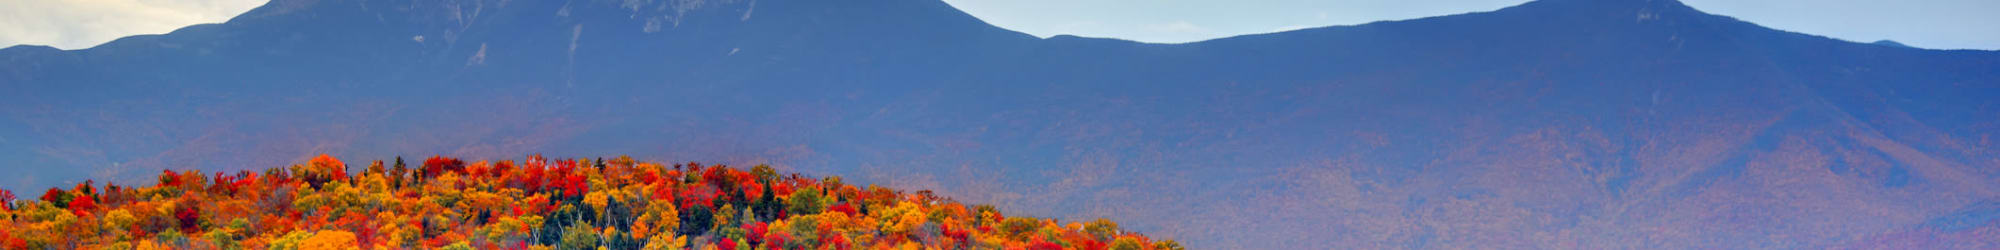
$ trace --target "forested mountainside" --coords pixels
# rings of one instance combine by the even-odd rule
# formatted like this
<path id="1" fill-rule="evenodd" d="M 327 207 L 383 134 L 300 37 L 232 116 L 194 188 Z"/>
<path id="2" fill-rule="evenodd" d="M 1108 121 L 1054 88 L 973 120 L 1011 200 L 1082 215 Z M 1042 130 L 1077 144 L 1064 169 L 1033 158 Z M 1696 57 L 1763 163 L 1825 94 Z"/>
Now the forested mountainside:
<path id="1" fill-rule="evenodd" d="M 304 163 L 321 153 L 377 160 L 415 152 L 490 159 L 528 155 L 632 155 L 643 160 L 697 159 L 743 166 L 766 164 L 810 174 L 916 189 L 1018 212 L 1079 221 L 1101 217 L 1197 248 L 1546 248 L 1818 248 L 1865 244 L 1992 244 L 2000 185 L 2000 52 L 1931 50 L 1852 42 L 1770 29 L 1666 0 L 1543 0 L 1488 12 L 1244 36 L 1181 44 L 1154 44 L 1069 36 L 1038 38 L 987 24 L 937 0 L 750 0 L 506 1 L 278 0 L 224 23 L 191 26 L 166 35 L 134 36 L 82 51 L 23 46 L 0 50 L 0 158 L 8 160 L 0 186 L 17 190 L 74 185 L 76 180 L 149 182 L 160 168 L 228 172 Z"/>
<path id="2" fill-rule="evenodd" d="M 634 161 L 628 157 L 609 159 L 547 159 L 535 154 L 524 161 L 472 162 L 438 156 L 410 166 L 397 157 L 392 164 L 377 160 L 363 169 L 354 169 L 337 159 L 323 154 L 304 165 L 209 175 L 197 170 L 161 172 L 156 183 L 128 186 L 87 181 L 68 189 L 50 188 L 37 199 L 16 200 L 12 192 L 0 190 L 0 249 L 702 249 L 1183 249 L 1173 240 L 1153 240 L 1103 219 L 1082 223 L 1004 214 L 991 205 L 965 205 L 927 190 L 908 192 L 873 185 L 855 186 L 836 176 L 811 178 L 796 174 L 783 175 L 762 164 L 747 170 L 695 163 L 667 165 Z"/>

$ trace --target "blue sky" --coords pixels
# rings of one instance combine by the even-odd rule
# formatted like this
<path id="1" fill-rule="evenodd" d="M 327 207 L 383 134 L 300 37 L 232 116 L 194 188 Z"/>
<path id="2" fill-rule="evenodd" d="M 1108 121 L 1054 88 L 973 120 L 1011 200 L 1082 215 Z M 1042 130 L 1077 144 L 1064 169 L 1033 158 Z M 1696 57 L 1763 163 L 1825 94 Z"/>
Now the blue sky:
<path id="1" fill-rule="evenodd" d="M 996 25 L 1044 37 L 1061 34 L 1117 38 L 1149 42 L 1176 43 L 1321 26 L 1344 25 L 1491 10 L 1526 2 L 1526 0 L 945 0 L 951 4 Z M 1918 47 L 1950 49 L 2000 49 L 2000 14 L 2000 0 L 1682 0 L 1703 11 L 1732 16 L 1775 28 L 1862 42 L 1890 39 Z M 190 24 L 220 22 L 261 4 L 263 0 L 0 0 L 0 47 L 21 44 L 44 44 L 66 49 L 87 48 L 122 36 L 163 33 Z"/>
<path id="2" fill-rule="evenodd" d="M 1174 43 L 1321 26 L 1358 24 L 1382 20 L 1395 20 L 1493 10 L 1528 2 L 1524 0 L 1116 0 L 945 0 L 953 5 L 996 25 L 1045 37 L 1060 34 L 1120 38 L 1139 41 Z M 1953 49 L 2000 49 L 2000 13 L 2000 0 L 1681 0 L 1686 4 L 1706 12 L 1731 16 L 1769 27 L 1862 42 L 1888 39 L 1919 47 Z"/>

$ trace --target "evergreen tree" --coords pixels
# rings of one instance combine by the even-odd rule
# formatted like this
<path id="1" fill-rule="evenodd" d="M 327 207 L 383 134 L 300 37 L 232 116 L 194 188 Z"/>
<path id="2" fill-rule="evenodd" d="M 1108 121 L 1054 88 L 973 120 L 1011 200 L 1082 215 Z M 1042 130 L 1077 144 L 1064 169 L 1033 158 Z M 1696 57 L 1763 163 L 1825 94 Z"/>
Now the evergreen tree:
<path id="1" fill-rule="evenodd" d="M 397 156 L 394 161 L 391 171 L 388 175 L 391 180 L 393 185 L 397 188 L 402 188 L 405 177 L 408 173 L 408 169 L 403 159 L 399 156 Z"/>
<path id="2" fill-rule="evenodd" d="M 680 218 L 680 227 L 677 231 L 680 235 L 697 236 L 705 234 L 708 230 L 714 226 L 714 216 L 710 208 L 703 206 L 690 206 L 689 208 L 681 211 Z"/>
<path id="3" fill-rule="evenodd" d="M 755 203 L 752 208 L 757 220 L 761 222 L 770 222 L 776 220 L 783 206 L 777 202 L 773 190 L 769 185 L 765 185 L 759 198 Z"/>

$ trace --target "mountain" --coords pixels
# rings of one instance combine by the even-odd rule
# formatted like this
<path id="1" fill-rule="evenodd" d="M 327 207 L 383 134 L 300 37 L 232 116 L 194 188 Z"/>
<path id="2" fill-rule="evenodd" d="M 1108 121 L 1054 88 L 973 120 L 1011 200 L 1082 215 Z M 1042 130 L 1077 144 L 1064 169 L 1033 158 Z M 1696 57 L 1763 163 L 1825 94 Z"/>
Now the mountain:
<path id="1" fill-rule="evenodd" d="M 995 27 L 934 0 L 567 1 L 338 1 L 278 0 L 222 24 L 191 26 L 166 35 L 130 37 L 81 51 L 22 46 L 0 50 L 0 87 L 13 94 L 0 100 L 0 156 L 24 173 L 4 178 L 10 190 L 66 185 L 58 180 L 141 181 L 162 168 L 255 169 L 299 163 L 318 153 L 375 158 L 445 154 L 500 160 L 535 153 L 562 155 L 628 154 L 646 160 L 780 165 L 811 174 L 839 174 L 862 182 L 920 189 L 1012 211 L 1076 220 L 1099 217 L 1125 222 L 1124 228 L 1175 239 L 1195 248 L 1625 248 L 1818 248 L 1895 244 L 1898 239 L 1935 239 L 1938 246 L 1993 245 L 1995 222 L 1979 204 L 1999 201 L 2000 51 L 1930 50 L 1871 45 L 1769 29 L 1665 0 L 1543 0 L 1488 12 L 1253 35 L 1182 44 L 1157 44 L 1068 36 L 1043 39 Z"/>
<path id="2" fill-rule="evenodd" d="M 1882 40 L 1871 43 L 1872 44 L 1886 46 L 1894 47 L 1907 48 L 1915 48 L 1892 40 Z"/>

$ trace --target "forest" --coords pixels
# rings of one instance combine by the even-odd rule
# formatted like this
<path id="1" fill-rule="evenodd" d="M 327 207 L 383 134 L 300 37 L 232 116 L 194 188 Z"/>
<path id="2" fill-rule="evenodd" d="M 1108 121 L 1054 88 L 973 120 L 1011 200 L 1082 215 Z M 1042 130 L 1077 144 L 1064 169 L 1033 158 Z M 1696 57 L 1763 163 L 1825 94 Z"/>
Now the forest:
<path id="1" fill-rule="evenodd" d="M 0 191 L 0 248 L 13 249 L 745 249 L 1184 249 L 1172 240 L 1154 240 L 1104 219 L 1078 223 L 1019 215 L 1009 216 L 989 205 L 968 205 L 924 191 L 908 192 L 873 185 L 855 186 L 836 176 L 814 178 L 797 174 L 781 174 L 765 164 L 745 169 L 695 163 L 669 165 L 634 161 L 629 157 L 551 160 L 535 154 L 522 161 L 472 162 L 437 155 L 411 167 L 400 156 L 390 162 L 374 161 L 354 175 L 342 160 L 322 154 L 303 165 L 230 173 L 163 170 L 152 185 L 125 186 L 84 181 L 67 189 L 50 188 L 34 199 L 16 198 L 14 191 Z"/>

